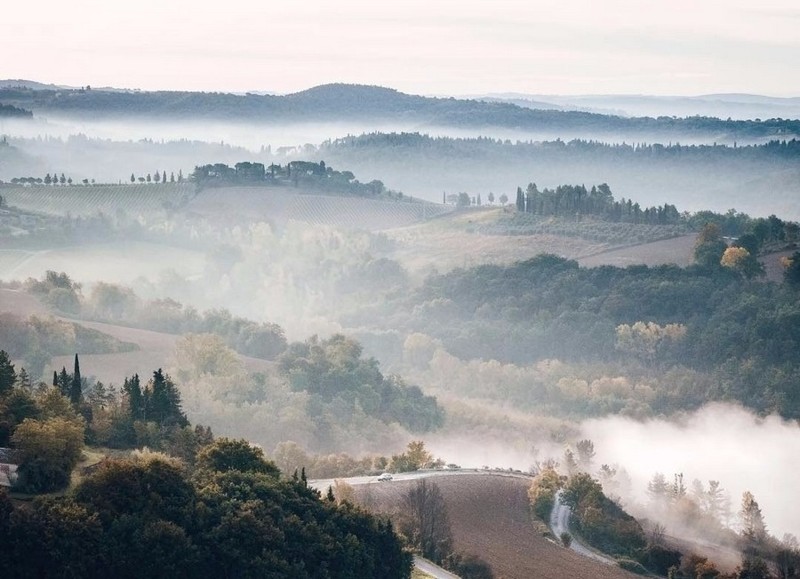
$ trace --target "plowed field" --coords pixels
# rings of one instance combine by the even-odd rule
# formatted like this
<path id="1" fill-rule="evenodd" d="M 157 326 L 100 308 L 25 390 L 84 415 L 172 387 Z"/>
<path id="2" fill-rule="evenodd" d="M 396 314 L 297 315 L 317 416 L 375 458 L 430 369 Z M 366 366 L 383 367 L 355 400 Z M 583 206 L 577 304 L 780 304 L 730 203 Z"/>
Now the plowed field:
<path id="1" fill-rule="evenodd" d="M 529 513 L 527 491 L 530 483 L 529 479 L 487 474 L 444 476 L 432 479 L 443 493 L 447 506 L 455 543 L 456 550 L 478 555 L 490 564 L 497 578 L 514 579 L 630 579 L 635 576 L 618 568 L 590 560 L 552 542 L 541 535 L 532 524 Z M 399 508 L 403 495 L 416 481 L 397 481 L 388 483 L 360 485 L 355 487 L 357 498 L 376 510 L 390 512 Z"/>

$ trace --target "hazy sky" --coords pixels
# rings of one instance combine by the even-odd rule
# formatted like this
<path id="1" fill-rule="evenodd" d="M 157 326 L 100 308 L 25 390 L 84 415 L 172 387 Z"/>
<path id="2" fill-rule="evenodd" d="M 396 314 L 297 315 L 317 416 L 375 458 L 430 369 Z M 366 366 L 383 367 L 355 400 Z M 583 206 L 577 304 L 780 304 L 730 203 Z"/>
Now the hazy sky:
<path id="1" fill-rule="evenodd" d="M 800 2 L 793 0 L 498 0 L 487 1 L 421 0 L 24 0 L 4 2 L 0 52 L 0 78 L 22 78 L 61 84 L 173 89 L 290 92 L 329 82 L 377 84 L 423 94 L 466 94 L 491 92 L 701 94 L 720 92 L 745 92 L 784 96 L 800 96 Z"/>

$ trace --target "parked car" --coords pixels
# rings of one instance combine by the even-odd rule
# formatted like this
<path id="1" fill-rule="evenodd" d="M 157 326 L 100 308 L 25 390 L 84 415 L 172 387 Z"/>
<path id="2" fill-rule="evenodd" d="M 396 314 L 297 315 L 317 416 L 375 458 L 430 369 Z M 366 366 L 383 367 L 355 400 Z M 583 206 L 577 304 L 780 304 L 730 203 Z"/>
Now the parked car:
<path id="1" fill-rule="evenodd" d="M 393 475 L 387 472 L 382 474 L 377 477 L 377 480 L 382 482 L 389 481 L 393 480 Z"/>

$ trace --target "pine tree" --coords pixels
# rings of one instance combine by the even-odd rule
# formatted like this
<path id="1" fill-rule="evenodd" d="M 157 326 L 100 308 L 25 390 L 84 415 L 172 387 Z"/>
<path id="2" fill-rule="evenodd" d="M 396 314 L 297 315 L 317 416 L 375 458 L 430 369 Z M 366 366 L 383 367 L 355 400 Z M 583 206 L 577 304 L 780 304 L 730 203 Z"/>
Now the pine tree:
<path id="1" fill-rule="evenodd" d="M 167 178 L 166 173 L 167 172 L 163 171 L 162 178 L 162 183 L 167 183 Z"/>
<path id="2" fill-rule="evenodd" d="M 332 487 L 333 486 L 329 485 L 326 496 L 327 501 L 332 503 L 335 502 L 335 498 Z"/>
<path id="3" fill-rule="evenodd" d="M 759 505 L 751 492 L 745 491 L 742 497 L 742 506 L 739 514 L 742 522 L 742 534 L 751 546 L 763 543 L 767 536 L 766 527 L 762 513 Z"/>
<path id="4" fill-rule="evenodd" d="M 18 386 L 24 390 L 29 391 L 32 389 L 32 381 L 29 375 L 23 366 L 17 376 L 16 382 Z"/>
<path id="5" fill-rule="evenodd" d="M 136 179 L 134 173 L 132 173 L 130 177 L 130 181 L 131 183 L 135 183 Z"/>
<path id="6" fill-rule="evenodd" d="M 59 388 L 59 380 L 57 371 L 53 370 L 53 379 L 52 386 L 55 388 Z"/>
<path id="7" fill-rule="evenodd" d="M 70 392 L 70 400 L 74 406 L 79 406 L 82 400 L 82 383 L 79 364 L 78 354 L 76 352 L 74 362 L 74 370 L 71 383 Z"/>
<path id="8" fill-rule="evenodd" d="M 15 369 L 8 354 L 4 350 L 0 350 L 0 397 L 11 391 L 17 379 Z"/>
<path id="9" fill-rule="evenodd" d="M 174 183 L 175 181 L 175 177 L 174 172 L 171 172 L 170 177 L 170 183 Z"/>
<path id="10" fill-rule="evenodd" d="M 144 399 L 140 384 L 140 380 L 138 374 L 134 374 L 130 379 L 125 378 L 123 386 L 123 391 L 127 396 L 130 415 L 132 420 L 138 420 L 145 419 L 145 406 Z"/>
<path id="11" fill-rule="evenodd" d="M 71 378 L 64 367 L 62 365 L 62 369 L 59 375 L 58 380 L 58 387 L 62 395 L 69 398 L 70 397 L 71 383 Z"/>

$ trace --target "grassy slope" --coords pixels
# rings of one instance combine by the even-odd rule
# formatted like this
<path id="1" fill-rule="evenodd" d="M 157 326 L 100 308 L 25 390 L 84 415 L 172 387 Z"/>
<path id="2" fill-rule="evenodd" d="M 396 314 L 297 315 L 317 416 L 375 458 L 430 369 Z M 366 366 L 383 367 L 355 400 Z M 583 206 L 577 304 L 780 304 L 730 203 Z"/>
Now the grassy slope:
<path id="1" fill-rule="evenodd" d="M 124 377 L 137 373 L 141 376 L 149 376 L 155 369 L 168 367 L 178 336 L 174 335 L 96 322 L 70 320 L 88 328 L 102 332 L 122 341 L 137 344 L 140 349 L 132 352 L 86 355 L 81 354 L 81 367 L 87 375 L 92 375 L 103 382 L 119 384 Z M 0 289 L 0 312 L 10 312 L 21 316 L 38 315 L 48 315 L 48 311 L 33 297 L 22 292 Z M 44 376 L 50 376 L 54 370 L 59 370 L 63 367 L 71 368 L 73 361 L 72 356 L 59 356 L 53 358 L 45 370 Z M 272 367 L 271 362 L 249 357 L 242 357 L 246 368 L 251 371 L 269 371 Z"/>

